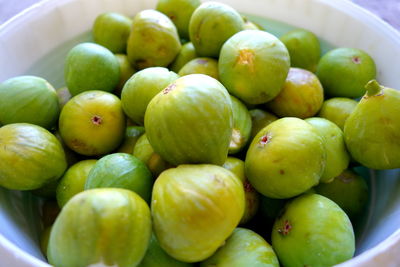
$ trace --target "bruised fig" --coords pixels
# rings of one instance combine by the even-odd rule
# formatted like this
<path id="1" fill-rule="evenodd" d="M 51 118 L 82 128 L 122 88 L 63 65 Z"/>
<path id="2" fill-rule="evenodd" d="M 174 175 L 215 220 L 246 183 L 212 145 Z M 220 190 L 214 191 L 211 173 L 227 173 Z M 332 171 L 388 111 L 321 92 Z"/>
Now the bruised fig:
<path id="1" fill-rule="evenodd" d="M 196 58 L 190 61 L 183 66 L 178 73 L 181 76 L 183 76 L 191 74 L 204 74 L 214 78 L 217 79 L 219 78 L 218 71 L 218 61 L 212 58 L 208 58 L 205 57 L 201 58 Z"/>
<path id="2" fill-rule="evenodd" d="M 247 152 L 245 163 L 245 175 L 256 190 L 267 197 L 276 198 L 289 198 L 300 194 L 312 187 L 318 184 L 325 168 L 326 160 L 326 156 L 325 141 L 315 128 L 308 123 L 298 118 L 282 118 L 270 124 L 259 132 L 253 140 Z"/>
<path id="3" fill-rule="evenodd" d="M 229 154 L 234 154 L 238 152 L 246 146 L 248 142 L 250 136 L 251 130 L 251 117 L 247 108 L 241 101 L 234 97 L 230 96 L 232 104 L 233 116 L 233 127 L 231 140 L 229 148 Z"/>
<path id="4" fill-rule="evenodd" d="M 331 121 L 341 128 L 342 132 L 344 130 L 344 126 L 345 122 L 357 105 L 358 101 L 348 98 L 336 97 L 338 98 L 332 98 L 325 101 L 324 102 L 318 114 L 319 117 L 322 117 Z"/>
<path id="5" fill-rule="evenodd" d="M 181 45 L 176 27 L 173 23 L 167 16 L 160 12 L 155 10 L 143 10 L 136 15 L 133 20 L 132 27 L 128 40 L 127 47 L 127 56 L 132 65 L 135 69 L 140 70 L 145 68 L 158 66 L 165 67 L 169 65 L 174 59 L 181 49 Z"/>
<path id="6" fill-rule="evenodd" d="M 355 250 L 355 239 L 352 225 L 348 217 L 340 207 L 328 198 L 317 194 L 306 194 L 296 198 L 287 204 L 283 212 L 277 219 L 274 224 L 272 232 L 272 246 L 278 257 L 281 264 L 286 267 L 305 266 L 332 266 L 353 258 Z"/>
<path id="7" fill-rule="evenodd" d="M 181 68 L 187 63 L 193 59 L 195 59 L 197 56 L 195 49 L 192 43 L 190 42 L 186 42 L 188 43 L 183 44 L 181 49 L 179 53 L 169 67 L 169 69 L 177 73 L 178 73 Z"/>
<path id="8" fill-rule="evenodd" d="M 249 111 L 252 121 L 251 140 L 254 138 L 259 131 L 274 121 L 278 119 L 278 117 L 273 114 L 260 109 L 251 109 L 253 110 L 249 110 Z"/>
<path id="9" fill-rule="evenodd" d="M 344 128 L 345 141 L 348 149 L 352 156 L 356 161 L 369 168 L 374 169 L 389 169 L 400 168 L 400 122 L 399 118 L 400 110 L 400 91 L 379 85 L 376 80 L 372 80 L 366 86 L 367 92 L 362 98 L 346 121 Z"/>

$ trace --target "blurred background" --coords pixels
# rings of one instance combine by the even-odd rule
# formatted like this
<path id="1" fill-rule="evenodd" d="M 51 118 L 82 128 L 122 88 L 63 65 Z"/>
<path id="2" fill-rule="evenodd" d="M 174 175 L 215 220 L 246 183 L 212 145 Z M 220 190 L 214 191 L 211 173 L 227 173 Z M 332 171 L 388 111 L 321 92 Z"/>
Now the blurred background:
<path id="1" fill-rule="evenodd" d="M 400 0 L 351 0 L 355 3 L 369 10 L 377 15 L 399 30 L 400 30 Z M 7 20 L 24 9 L 40 1 L 41 0 L 0 0 L 0 24 L 4 23 Z M 337 0 L 330 0 L 335 1 Z"/>

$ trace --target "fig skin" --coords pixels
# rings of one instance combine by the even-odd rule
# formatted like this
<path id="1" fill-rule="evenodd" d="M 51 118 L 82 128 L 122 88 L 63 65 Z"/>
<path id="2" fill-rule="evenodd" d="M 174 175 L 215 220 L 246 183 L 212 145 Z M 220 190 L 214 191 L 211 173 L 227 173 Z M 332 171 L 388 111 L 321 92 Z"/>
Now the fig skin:
<path id="1" fill-rule="evenodd" d="M 159 176 L 154 185 L 153 190 L 151 207 L 154 230 L 160 245 L 168 254 L 178 260 L 186 262 L 196 262 L 204 260 L 212 255 L 224 242 L 231 234 L 243 216 L 245 200 L 242 182 L 231 172 L 219 166 L 204 164 L 198 165 L 181 165 L 176 168 L 166 170 Z"/>
<path id="2" fill-rule="evenodd" d="M 265 196 L 272 198 L 290 198 L 300 194 L 318 184 L 325 168 L 326 162 L 326 154 L 325 141 L 315 128 L 308 123 L 298 118 L 283 118 L 273 122 L 259 132 L 253 140 L 247 152 L 245 163 L 245 175 L 256 190 Z"/>
<path id="3" fill-rule="evenodd" d="M 179 70 L 178 75 L 183 76 L 191 74 L 204 74 L 214 78 L 218 80 L 219 79 L 218 70 L 218 61 L 212 58 L 209 58 L 204 57 L 200 58 L 197 58 L 193 59 L 187 63 Z"/>
<path id="4" fill-rule="evenodd" d="M 250 138 L 251 140 L 256 136 L 259 131 L 274 121 L 278 119 L 278 117 L 273 114 L 260 109 L 253 109 L 249 111 L 252 121 L 252 126 Z"/>
<path id="5" fill-rule="evenodd" d="M 128 126 L 126 129 L 125 133 L 125 137 L 124 141 L 118 149 L 117 152 L 123 153 L 132 154 L 135 146 L 140 137 L 144 134 L 145 131 L 144 127 L 140 126 Z"/>
<path id="6" fill-rule="evenodd" d="M 181 44 L 179 38 L 176 27 L 168 17 L 159 11 L 149 9 L 138 12 L 133 20 L 131 32 L 128 39 L 127 48 L 127 56 L 132 66 L 137 70 L 141 70 L 150 67 L 166 67 L 172 62 L 179 52 L 181 48 Z"/>
<path id="7" fill-rule="evenodd" d="M 316 75 L 306 70 L 297 68 L 290 68 L 287 78 L 279 94 L 272 100 L 266 104 L 271 111 L 280 117 L 297 117 L 302 119 L 314 116 L 318 112 L 322 105 L 324 100 L 323 92 L 323 88 Z"/>
<path id="8" fill-rule="evenodd" d="M 177 79 L 166 88 L 155 96 L 150 102 L 145 113 L 145 125 L 147 138 L 156 153 L 173 165 L 189 163 L 209 163 L 217 165 L 222 165 L 226 160 L 232 133 L 233 118 L 232 117 L 232 104 L 228 93 L 224 86 L 216 80 L 206 75 L 198 74 L 192 74 Z"/>
<path id="9" fill-rule="evenodd" d="M 192 43 L 190 42 L 186 42 L 188 43 L 183 44 L 181 49 L 179 53 L 169 67 L 169 69 L 177 73 L 178 73 L 181 68 L 187 63 L 193 59 L 194 59 L 198 57 L 196 53 L 195 49 Z"/>
<path id="10" fill-rule="evenodd" d="M 330 121 L 322 118 L 313 117 L 305 120 L 307 122 L 317 129 L 320 134 L 325 140 L 325 145 L 327 153 L 326 164 L 325 169 L 321 177 L 320 182 L 324 183 L 328 183 L 332 181 L 335 177 L 341 174 L 348 166 L 350 161 L 350 157 L 347 151 L 346 146 L 344 140 L 344 135 L 342 131 L 337 125 Z"/>
<path id="11" fill-rule="evenodd" d="M 219 61 L 219 71 L 220 79 L 229 92 L 247 104 L 261 104 L 271 100 L 279 94 L 287 76 L 290 65 L 289 53 L 283 43 L 273 35 L 263 31 L 255 30 L 245 30 L 234 35 L 225 42 L 221 50 Z"/>
<path id="12" fill-rule="evenodd" d="M 222 46 L 230 37 L 244 29 L 244 22 L 240 14 L 230 6 L 217 2 L 211 1 L 201 4 L 194 12 L 190 20 L 189 27 L 190 40 L 193 44 L 198 55 L 202 57 L 211 57 L 218 58 Z"/>
<path id="13" fill-rule="evenodd" d="M 216 266 L 223 267 L 243 267 L 247 266 L 258 267 L 279 267 L 279 263 L 276 255 L 271 246 L 260 236 L 256 233 L 248 229 L 242 228 L 236 228 L 230 237 L 226 241 L 222 247 L 218 249 L 216 253 L 205 261 L 200 264 L 201 267 L 212 267 Z"/>
<path id="14" fill-rule="evenodd" d="M 344 128 L 344 133 L 346 145 L 352 157 L 358 162 L 368 168 L 380 170 L 383 169 L 391 169 L 400 168 L 400 122 L 399 118 L 400 110 L 400 92 L 394 89 L 381 86 L 373 79 L 366 86 L 367 92 L 362 98 L 346 121 Z"/>
<path id="15" fill-rule="evenodd" d="M 283 212 L 276 220 L 272 232 L 272 246 L 278 257 L 281 264 L 287 267 L 302 266 L 332 266 L 353 258 L 355 250 L 355 239 L 352 225 L 348 217 L 340 207 L 328 198 L 317 194 L 304 194 L 294 199 L 286 205 Z"/>
<path id="16" fill-rule="evenodd" d="M 231 154 L 235 154 L 241 151 L 247 144 L 249 140 L 252 126 L 251 116 L 246 106 L 238 99 L 230 95 L 231 100 L 232 104 L 233 116 L 233 125 L 232 136 L 228 153 Z"/>
<path id="17" fill-rule="evenodd" d="M 136 71 L 131 65 L 129 61 L 127 56 L 124 54 L 115 54 L 116 57 L 118 61 L 120 69 L 120 78 L 119 82 L 114 91 L 114 95 L 115 94 L 120 97 L 121 95 L 122 90 L 125 84 L 131 77 Z"/>
<path id="18" fill-rule="evenodd" d="M 341 128 L 342 132 L 344 130 L 344 126 L 345 122 L 357 105 L 358 103 L 357 101 L 349 98 L 335 97 L 337 98 L 332 98 L 325 101 L 324 102 L 318 114 L 319 117 L 322 117 L 331 121 Z"/>

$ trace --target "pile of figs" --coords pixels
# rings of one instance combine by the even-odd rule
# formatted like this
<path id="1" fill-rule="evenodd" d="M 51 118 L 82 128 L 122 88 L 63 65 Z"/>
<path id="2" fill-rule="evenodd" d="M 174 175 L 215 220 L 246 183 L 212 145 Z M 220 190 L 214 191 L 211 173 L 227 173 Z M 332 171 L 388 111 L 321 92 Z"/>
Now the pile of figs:
<path id="1" fill-rule="evenodd" d="M 377 69 L 370 55 L 356 48 L 336 48 L 322 55 L 319 40 L 313 33 L 304 29 L 293 30 L 278 38 L 225 4 L 195 0 L 159 0 L 155 9 L 141 11 L 132 18 L 119 13 L 105 13 L 97 16 L 92 29 L 93 42 L 80 43 L 71 48 L 65 60 L 65 87 L 56 90 L 43 78 L 32 76 L 18 76 L 2 82 L 0 88 L 0 186 L 13 190 L 24 190 L 44 199 L 41 247 L 50 264 L 59 267 L 100 266 L 237 266 L 330 266 L 352 259 L 355 251 L 355 226 L 365 212 L 369 194 L 365 177 L 360 176 L 359 166 L 377 170 L 400 168 L 400 92 L 380 85 L 376 80 Z"/>

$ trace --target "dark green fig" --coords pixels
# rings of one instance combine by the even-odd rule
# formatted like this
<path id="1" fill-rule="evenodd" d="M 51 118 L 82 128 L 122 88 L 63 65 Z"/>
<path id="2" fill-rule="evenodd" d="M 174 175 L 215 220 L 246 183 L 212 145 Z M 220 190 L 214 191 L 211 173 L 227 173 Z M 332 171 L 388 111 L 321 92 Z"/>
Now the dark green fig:
<path id="1" fill-rule="evenodd" d="M 259 131 L 274 121 L 278 119 L 278 117 L 273 114 L 260 109 L 253 109 L 249 111 L 252 121 L 252 126 L 250 138 L 252 140 L 256 135 Z"/>
<path id="2" fill-rule="evenodd" d="M 241 101 L 234 97 L 230 96 L 231 98 L 233 114 L 233 127 L 231 140 L 229 148 L 229 154 L 234 154 L 242 150 L 247 144 L 249 140 L 252 127 L 252 123 L 250 114 L 247 108 Z"/>
<path id="3" fill-rule="evenodd" d="M 143 134 L 138 140 L 135 146 L 133 151 L 133 155 L 146 164 L 148 168 L 152 174 L 154 178 L 157 178 L 160 173 L 169 168 L 173 166 L 167 162 L 163 159 L 162 160 L 161 156 L 154 152 L 154 150 L 148 140 L 146 134 Z"/>
<path id="4" fill-rule="evenodd" d="M 172 62 L 179 52 L 181 48 L 181 45 L 175 25 L 167 16 L 160 12 L 155 10 L 144 10 L 135 15 L 133 20 L 131 32 L 128 39 L 127 50 L 128 58 L 134 68 L 138 70 L 144 69 L 150 67 L 166 67 Z"/>
<path id="5" fill-rule="evenodd" d="M 191 17 L 189 26 L 190 40 L 193 44 L 198 55 L 202 57 L 218 57 L 222 46 L 230 37 L 244 29 L 244 22 L 240 14 L 235 10 L 229 6 L 218 2 L 211 1 L 202 4 L 195 10 Z"/>
<path id="6" fill-rule="evenodd" d="M 232 127 L 233 123 L 232 114 L 232 104 L 228 93 L 224 86 L 216 80 L 206 75 L 198 74 L 192 74 L 177 79 L 166 88 L 155 96 L 150 102 L 145 113 L 145 125 L 147 137 L 155 152 L 167 161 L 174 165 L 186 163 L 209 163 L 218 165 L 222 165 L 226 160 L 232 133 Z"/>
<path id="7" fill-rule="evenodd" d="M 318 64 L 316 73 L 324 88 L 326 94 L 333 97 L 344 97 L 355 98 L 364 95 L 365 91 L 365 84 L 376 77 L 376 67 L 373 59 L 365 52 L 361 50 L 352 48 L 336 48 L 325 54 L 320 60 Z"/>
<path id="8" fill-rule="evenodd" d="M 97 161 L 90 171 L 86 180 L 85 186 L 85 190 L 96 188 L 122 188 L 130 190 L 136 193 L 147 202 L 150 202 L 151 190 L 153 182 L 151 174 L 146 165 L 141 161 L 132 155 L 124 153 L 114 153 L 103 157 Z"/>
<path id="9" fill-rule="evenodd" d="M 353 258 L 355 250 L 355 239 L 352 225 L 347 215 L 339 206 L 329 199 L 323 196 L 316 194 L 306 194 L 298 197 L 287 204 L 283 212 L 275 222 L 272 232 L 272 245 L 274 250 L 278 257 L 281 264 L 286 267 L 305 266 L 332 266 Z"/>
<path id="10" fill-rule="evenodd" d="M 197 56 L 195 49 L 192 43 L 190 42 L 186 42 L 188 43 L 183 44 L 181 49 L 179 53 L 169 67 L 169 69 L 177 73 L 178 73 L 181 68 L 187 63 L 191 60 L 196 58 Z"/>
<path id="11" fill-rule="evenodd" d="M 381 86 L 373 79 L 366 86 L 367 92 L 362 98 L 348 118 L 345 123 L 344 130 L 345 141 L 348 149 L 351 155 L 356 161 L 369 168 L 374 169 L 389 169 L 400 168 L 400 122 L 399 118 L 400 110 L 400 92 L 394 89 Z"/>
<path id="12" fill-rule="evenodd" d="M 315 34 L 309 31 L 302 29 L 296 29 L 285 34 L 280 37 L 280 40 L 284 43 L 288 50 L 290 55 L 291 63 L 292 67 L 302 68 L 312 72 L 316 71 L 321 52 L 319 40 Z"/>
<path id="13" fill-rule="evenodd" d="M 191 74 L 204 74 L 214 78 L 218 80 L 219 79 L 218 70 L 218 61 L 212 58 L 209 58 L 204 57 L 200 58 L 197 58 L 193 59 L 187 63 L 179 70 L 178 75 L 183 76 Z"/>
<path id="14" fill-rule="evenodd" d="M 140 126 L 128 126 L 126 129 L 125 133 L 125 137 L 124 141 L 118 149 L 117 152 L 132 154 L 134 150 L 135 145 L 140 137 L 144 134 L 145 130 L 144 127 Z"/>
<path id="15" fill-rule="evenodd" d="M 126 115 L 134 122 L 141 125 L 144 125 L 144 117 L 147 106 L 151 99 L 175 80 L 180 77 L 174 72 L 170 71 L 166 68 L 162 67 L 152 67 L 140 71 L 134 74 L 125 84 L 121 95 L 122 106 Z"/>
<path id="16" fill-rule="evenodd" d="M 326 183 L 330 182 L 347 168 L 349 164 L 350 158 L 345 145 L 343 133 L 341 129 L 335 124 L 326 119 L 322 118 L 313 117 L 305 120 L 313 126 L 320 134 L 325 140 L 325 144 L 327 155 L 326 160 L 326 164 L 325 169 L 321 177 L 320 182 Z"/>
<path id="17" fill-rule="evenodd" d="M 224 43 L 219 59 L 219 73 L 221 81 L 231 94 L 237 97 L 248 104 L 259 104 L 264 103 L 272 99 L 278 95 L 284 83 L 288 73 L 290 65 L 289 53 L 283 43 L 276 37 L 266 32 L 257 30 L 246 30 L 236 34 Z"/>
<path id="18" fill-rule="evenodd" d="M 28 123 L 37 125 L 49 129 L 53 127 L 56 123 L 60 112 L 60 108 L 56 91 L 47 81 L 39 77 L 33 76 L 18 76 L 0 83 L 0 125 L 4 125 L 14 123 Z"/>
<path id="19" fill-rule="evenodd" d="M 224 242 L 231 234 L 243 216 L 245 199 L 242 182 L 231 172 L 219 166 L 204 164 L 196 165 L 183 165 L 164 171 L 157 179 L 153 188 L 151 208 L 153 223 L 153 228 L 160 245 L 169 255 L 181 261 L 190 262 L 196 262 L 204 260 L 212 255 Z"/>
<path id="20" fill-rule="evenodd" d="M 200 6 L 201 2 L 200 0 L 158 0 L 157 4 L 156 9 L 161 12 L 168 16 L 175 25 L 180 37 L 185 39 L 189 38 L 189 25 L 190 19 L 193 13 L 198 6 Z"/>
<path id="21" fill-rule="evenodd" d="M 314 116 L 322 106 L 324 98 L 322 85 L 315 74 L 306 70 L 297 68 L 290 68 L 287 78 L 279 94 L 271 101 L 266 104 L 267 106 L 272 112 L 281 117 L 297 117 L 302 119 Z"/>
<path id="22" fill-rule="evenodd" d="M 350 170 L 346 170 L 335 178 L 332 182 L 328 183 L 322 183 L 315 187 L 315 192 L 326 197 L 330 199 L 340 206 L 346 213 L 350 219 L 354 220 L 358 219 L 360 215 L 362 215 L 365 210 L 367 206 L 368 198 L 368 187 L 365 180 L 360 176 Z"/>
<path id="23" fill-rule="evenodd" d="M 134 68 L 131 65 L 129 61 L 127 56 L 124 54 L 117 54 L 115 55 L 119 63 L 120 69 L 120 78 L 119 82 L 114 91 L 114 93 L 118 96 L 120 96 L 123 88 L 125 84 L 131 77 L 135 72 Z"/>
<path id="24" fill-rule="evenodd" d="M 126 53 L 127 40 L 130 32 L 132 21 L 130 18 L 118 13 L 112 12 L 107 12 L 97 16 L 94 22 L 93 29 L 93 38 L 95 42 L 107 48 L 114 53 Z"/>
<path id="25" fill-rule="evenodd" d="M 344 130 L 344 126 L 345 122 L 357 105 L 358 103 L 357 101 L 349 98 L 344 98 L 339 97 L 335 98 L 332 98 L 325 101 L 324 102 L 318 114 L 319 117 L 322 117 L 331 121 L 341 128 L 342 132 Z"/>
<path id="26" fill-rule="evenodd" d="M 73 97 L 74 96 L 85 91 L 93 90 L 97 90 L 109 92 L 112 92 L 118 84 L 120 77 L 120 69 L 118 61 L 114 54 L 106 48 L 100 45 L 93 43 L 81 43 L 72 48 L 69 52 L 66 59 L 64 71 L 64 76 L 68 89 Z"/>
<path id="27" fill-rule="evenodd" d="M 205 261 L 200 264 L 201 267 L 212 267 L 216 266 L 221 267 L 245 267 L 249 266 L 256 267 L 279 267 L 279 263 L 276 255 L 271 246 L 258 234 L 250 230 L 243 228 L 236 228 L 230 237 L 226 241 L 222 247 L 218 249 L 216 253 Z"/>
<path id="28" fill-rule="evenodd" d="M 289 198 L 300 194 L 312 187 L 318 184 L 325 168 L 326 160 L 326 156 L 325 141 L 315 128 L 308 123 L 298 118 L 283 118 L 273 122 L 259 132 L 253 140 L 247 152 L 245 163 L 245 173 L 250 182 L 258 192 L 268 197 L 275 198 Z"/>

